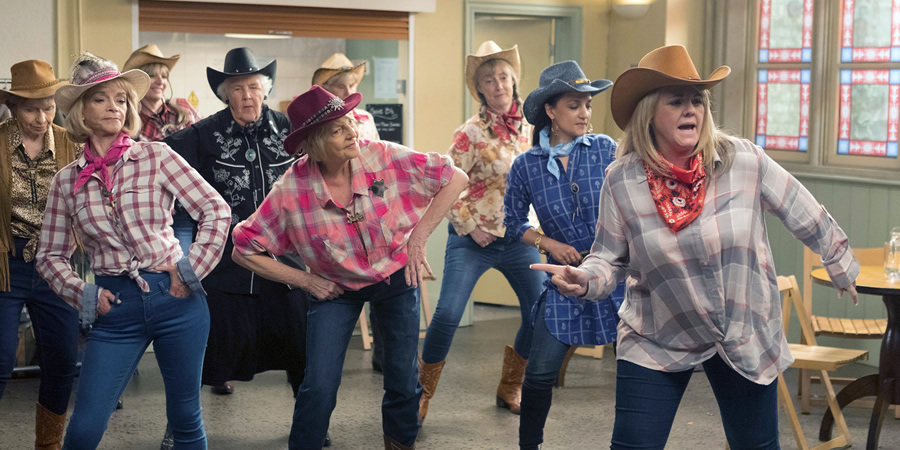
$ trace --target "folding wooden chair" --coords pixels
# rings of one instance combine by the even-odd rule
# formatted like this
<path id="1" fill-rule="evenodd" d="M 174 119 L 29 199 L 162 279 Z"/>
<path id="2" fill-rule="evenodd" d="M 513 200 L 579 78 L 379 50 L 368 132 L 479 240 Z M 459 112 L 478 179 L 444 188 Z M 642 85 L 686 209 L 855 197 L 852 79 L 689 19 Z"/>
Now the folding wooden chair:
<path id="1" fill-rule="evenodd" d="M 368 318 L 366 312 L 366 308 L 362 309 L 358 323 L 361 331 L 363 346 L 365 350 L 370 350 L 372 347 L 373 338 L 369 330 Z M 426 329 L 430 325 L 432 314 L 427 286 L 422 286 L 420 290 L 421 303 L 420 308 L 422 316 L 423 315 Z M 426 274 L 424 279 L 428 281 L 432 281 L 436 280 L 435 276 Z M 421 339 L 425 337 L 425 331 L 420 331 L 419 338 Z"/>

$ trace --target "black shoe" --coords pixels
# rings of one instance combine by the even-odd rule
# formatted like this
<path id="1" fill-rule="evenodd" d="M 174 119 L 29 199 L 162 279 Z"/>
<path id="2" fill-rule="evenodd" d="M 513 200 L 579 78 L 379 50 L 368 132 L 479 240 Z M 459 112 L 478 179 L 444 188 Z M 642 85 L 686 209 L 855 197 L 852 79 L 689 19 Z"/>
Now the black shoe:
<path id="1" fill-rule="evenodd" d="M 214 394 L 219 395 L 228 395 L 232 394 L 234 390 L 231 382 L 226 382 L 220 385 L 215 385 L 211 386 L 211 390 Z"/>
<path id="2" fill-rule="evenodd" d="M 117 410 L 123 409 L 124 406 L 123 401 L 121 398 L 117 401 L 116 407 L 116 411 Z"/>
<path id="3" fill-rule="evenodd" d="M 163 439 L 161 442 L 160 450 L 172 450 L 174 446 L 174 440 L 171 428 L 167 425 Z"/>
<path id="4" fill-rule="evenodd" d="M 326 432 L 326 436 L 323 445 L 323 447 L 330 447 L 332 443 L 330 436 L 328 432 Z"/>
<path id="5" fill-rule="evenodd" d="M 380 374 L 383 374 L 383 370 L 381 365 L 380 362 L 379 362 L 374 359 L 372 361 L 372 370 Z"/>

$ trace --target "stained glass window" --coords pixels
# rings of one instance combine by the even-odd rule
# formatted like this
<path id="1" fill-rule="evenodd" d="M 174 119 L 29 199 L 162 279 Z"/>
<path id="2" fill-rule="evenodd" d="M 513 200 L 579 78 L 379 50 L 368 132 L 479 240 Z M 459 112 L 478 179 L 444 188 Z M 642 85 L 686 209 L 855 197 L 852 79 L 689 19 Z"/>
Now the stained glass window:
<path id="1" fill-rule="evenodd" d="M 813 0 L 760 0 L 759 62 L 763 63 L 776 62 L 810 62 L 812 53 L 813 7 Z"/>
<path id="2" fill-rule="evenodd" d="M 900 62 L 900 0 L 842 0 L 841 25 L 841 62 Z"/>
<path id="3" fill-rule="evenodd" d="M 810 88 L 810 70 L 758 70 L 756 144 L 767 149 L 789 150 L 804 152 L 808 150 L 809 120 Z"/>
<path id="4" fill-rule="evenodd" d="M 877 156 L 898 158 L 898 123 L 900 123 L 900 70 L 841 70 L 840 104 L 838 154 Z"/>

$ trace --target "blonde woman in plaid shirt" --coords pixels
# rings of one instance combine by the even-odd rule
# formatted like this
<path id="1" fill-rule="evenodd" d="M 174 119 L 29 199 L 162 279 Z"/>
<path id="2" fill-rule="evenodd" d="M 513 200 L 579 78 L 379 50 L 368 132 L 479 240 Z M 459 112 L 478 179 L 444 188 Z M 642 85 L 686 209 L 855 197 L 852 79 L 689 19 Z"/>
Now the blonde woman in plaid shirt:
<path id="1" fill-rule="evenodd" d="M 856 301 L 855 281 L 859 268 L 843 230 L 799 182 L 750 141 L 730 136 L 716 129 L 711 113 L 709 89 L 731 73 L 726 65 L 717 69 L 706 79 L 700 78 L 684 46 L 666 46 L 648 53 L 637 66 L 621 74 L 613 88 L 611 104 L 613 118 L 625 132 L 601 193 L 601 212 L 592 251 L 578 268 L 536 264 L 535 268 L 549 271 L 561 292 L 590 299 L 604 298 L 621 279 L 627 278 L 625 300 L 619 311 L 616 413 L 611 449 L 664 448 L 681 398 L 695 367 L 702 365 L 715 394 L 729 445 L 735 449 L 779 449 L 776 377 L 793 362 L 783 331 L 775 268 L 766 232 L 765 211 L 773 213 L 795 237 L 819 254 L 836 287 Z"/>
<path id="2" fill-rule="evenodd" d="M 92 325 L 83 360 L 74 412 L 66 434 L 64 449 L 92 449 L 98 446 L 115 405 L 147 347 L 152 341 L 166 388 L 167 416 L 173 430 L 176 448 L 206 449 L 206 440 L 199 404 L 200 376 L 209 327 L 209 314 L 200 280 L 209 273 L 221 257 L 230 221 L 230 209 L 218 193 L 176 153 L 162 143 L 135 143 L 132 139 L 139 129 L 138 102 L 149 86 L 149 77 L 138 69 L 120 73 L 113 62 L 85 53 L 76 62 L 71 75 L 72 84 L 57 90 L 56 102 L 67 113 L 66 128 L 72 141 L 86 143 L 83 156 L 60 171 L 53 179 L 44 214 L 36 268 L 54 291 L 80 313 L 82 326 Z M 172 230 L 172 209 L 176 198 L 198 223 L 198 236 L 188 255 L 184 255 Z M 75 247 L 74 230 L 89 256 L 96 283 L 86 283 L 73 271 L 69 259 Z"/>

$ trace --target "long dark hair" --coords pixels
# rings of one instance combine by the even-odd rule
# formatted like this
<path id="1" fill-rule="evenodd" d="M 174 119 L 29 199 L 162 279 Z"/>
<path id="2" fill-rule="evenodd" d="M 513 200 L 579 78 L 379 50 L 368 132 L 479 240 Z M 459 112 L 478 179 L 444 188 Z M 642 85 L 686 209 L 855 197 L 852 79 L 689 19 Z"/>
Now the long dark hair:
<path id="1" fill-rule="evenodd" d="M 533 125 L 532 138 L 532 145 L 536 146 L 540 145 L 540 131 L 552 122 L 542 105 L 537 116 L 532 124 Z M 563 97 L 564 93 L 560 93 L 550 97 L 543 105 L 550 105 L 551 107 L 555 107 L 559 100 Z"/>

